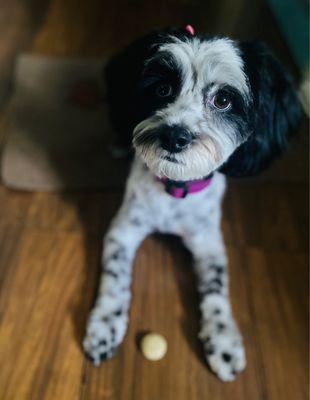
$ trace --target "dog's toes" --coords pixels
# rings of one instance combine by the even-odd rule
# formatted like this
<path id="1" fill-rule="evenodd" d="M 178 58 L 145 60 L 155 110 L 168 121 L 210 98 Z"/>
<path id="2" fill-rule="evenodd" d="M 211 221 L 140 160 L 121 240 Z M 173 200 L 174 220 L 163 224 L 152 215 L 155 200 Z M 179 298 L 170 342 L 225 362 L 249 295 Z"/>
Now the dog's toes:
<path id="1" fill-rule="evenodd" d="M 238 373 L 242 371 L 245 368 L 246 364 L 245 352 L 240 335 L 234 323 L 231 324 L 227 323 L 225 329 L 226 330 L 216 331 L 210 326 L 204 328 L 201 333 L 200 337 L 203 343 L 207 360 L 213 372 L 223 381 L 233 381 Z"/>
<path id="2" fill-rule="evenodd" d="M 116 352 L 117 348 L 107 344 L 107 340 L 103 339 L 98 342 L 98 340 L 94 340 L 93 336 L 87 334 L 84 339 L 83 344 L 84 351 L 87 358 L 92 361 L 95 366 L 99 366 L 102 362 L 107 360 L 112 357 Z"/>
<path id="3" fill-rule="evenodd" d="M 102 317 L 93 312 L 90 317 L 87 327 L 86 334 L 83 343 L 83 348 L 88 359 L 92 361 L 94 365 L 99 366 L 104 361 L 109 359 L 114 356 L 125 335 L 127 324 L 127 316 L 123 314 Z"/>
<path id="4" fill-rule="evenodd" d="M 208 362 L 211 368 L 218 376 L 221 380 L 226 381 L 233 381 L 236 377 L 237 373 L 241 372 L 245 367 L 246 364 L 244 350 L 242 346 L 237 349 L 225 349 L 224 351 L 222 349 L 215 353 L 211 355 L 207 355 Z"/>

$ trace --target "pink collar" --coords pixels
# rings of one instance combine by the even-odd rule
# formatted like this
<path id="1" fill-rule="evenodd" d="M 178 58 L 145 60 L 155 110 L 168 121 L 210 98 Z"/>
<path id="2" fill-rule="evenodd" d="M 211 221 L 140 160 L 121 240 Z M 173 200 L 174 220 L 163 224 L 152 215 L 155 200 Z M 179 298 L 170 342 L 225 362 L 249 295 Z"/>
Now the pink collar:
<path id="1" fill-rule="evenodd" d="M 164 184 L 166 192 L 170 194 L 172 197 L 179 198 L 185 198 L 189 194 L 197 193 L 207 188 L 211 183 L 213 174 L 211 174 L 206 177 L 201 179 L 186 181 L 177 181 L 171 180 L 167 178 L 163 178 L 157 177 L 158 181 Z"/>

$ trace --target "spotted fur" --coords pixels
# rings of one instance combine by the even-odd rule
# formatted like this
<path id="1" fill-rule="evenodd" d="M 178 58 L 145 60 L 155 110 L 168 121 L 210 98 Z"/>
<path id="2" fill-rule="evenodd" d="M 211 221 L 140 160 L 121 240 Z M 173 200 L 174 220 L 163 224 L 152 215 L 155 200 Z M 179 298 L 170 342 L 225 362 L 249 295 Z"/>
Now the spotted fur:
<path id="1" fill-rule="evenodd" d="M 137 248 L 145 237 L 152 232 L 171 233 L 182 237 L 185 245 L 194 255 L 194 266 L 198 279 L 198 289 L 201 296 L 200 305 L 202 316 L 200 337 L 205 347 L 207 357 L 212 367 L 224 381 L 233 379 L 236 372 L 243 368 L 245 364 L 241 338 L 234 322 L 229 304 L 228 289 L 227 262 L 220 226 L 221 201 L 225 188 L 225 178 L 221 173 L 215 173 L 212 184 L 205 190 L 181 200 L 172 197 L 164 191 L 162 183 L 158 182 L 150 171 L 146 169 L 140 159 L 136 158 L 133 164 L 122 206 L 105 238 L 103 258 L 104 265 L 98 297 L 89 319 L 84 346 L 86 352 L 97 366 L 102 360 L 112 356 L 125 335 L 128 322 L 128 312 L 131 298 L 130 291 L 132 263 Z M 231 362 L 224 361 L 222 356 L 225 352 L 231 355 Z M 226 328 L 218 330 L 219 323 Z M 193 219 L 198 222 L 199 228 L 193 223 Z M 214 351 L 210 353 L 211 346 Z"/>
<path id="2" fill-rule="evenodd" d="M 261 171 L 284 149 L 299 116 L 299 106 L 291 78 L 266 47 L 258 42 L 241 43 L 225 38 L 192 37 L 186 30 L 165 30 L 152 33 L 134 43 L 110 61 L 105 72 L 112 121 L 124 145 L 133 144 L 136 154 L 127 183 L 123 204 L 111 225 L 104 242 L 102 275 L 97 300 L 89 318 L 84 345 L 85 352 L 96 365 L 114 354 L 126 334 L 131 296 L 130 290 L 132 266 L 136 251 L 143 239 L 152 232 L 179 234 L 188 249 L 192 252 L 200 297 L 201 326 L 199 335 L 210 367 L 224 381 L 233 380 L 246 364 L 242 338 L 233 317 L 229 299 L 227 260 L 220 226 L 221 216 L 221 202 L 225 189 L 225 174 L 235 176 L 249 176 Z M 182 181 L 204 177 L 213 172 L 213 181 L 205 190 L 178 200 L 167 194 L 156 176 Z M 221 92 L 229 99 L 229 107 L 221 109 L 215 105 L 214 98 Z"/>

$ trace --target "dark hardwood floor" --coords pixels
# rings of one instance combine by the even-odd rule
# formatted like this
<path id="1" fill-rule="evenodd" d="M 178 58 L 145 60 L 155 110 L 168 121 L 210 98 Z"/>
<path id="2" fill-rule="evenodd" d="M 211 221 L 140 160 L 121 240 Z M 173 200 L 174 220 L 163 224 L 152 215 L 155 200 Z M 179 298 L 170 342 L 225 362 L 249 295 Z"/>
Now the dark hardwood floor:
<path id="1" fill-rule="evenodd" d="M 306 400 L 308 396 L 308 220 L 307 150 L 304 145 L 308 125 L 303 123 L 298 145 L 261 179 L 246 181 L 230 181 L 224 204 L 223 227 L 229 255 L 230 281 L 233 309 L 245 338 L 248 365 L 246 369 L 234 383 L 221 383 L 207 368 L 197 336 L 199 321 L 198 303 L 189 256 L 175 237 L 152 236 L 146 239 L 136 256 L 133 286 L 133 300 L 129 330 L 123 345 L 115 358 L 97 368 L 84 358 L 81 347 L 86 318 L 95 294 L 99 269 L 102 237 L 121 200 L 121 190 L 77 193 L 31 193 L 12 191 L 0 185 L 0 359 L 0 400 L 69 400 L 73 399 L 150 400 L 224 400 Z M 162 0 L 158 2 L 134 0 L 101 1 L 52 0 L 35 15 L 36 2 L 21 2 L 25 10 L 38 19 L 26 49 L 41 54 L 94 56 L 112 52 L 133 38 L 154 27 L 192 22 L 198 28 L 214 33 L 232 34 L 242 38 L 259 35 L 268 40 L 294 73 L 298 74 L 264 1 L 207 2 L 197 0 Z M 159 362 L 148 362 L 142 356 L 137 345 L 141 333 L 151 330 L 162 333 L 168 340 L 168 355 Z"/>

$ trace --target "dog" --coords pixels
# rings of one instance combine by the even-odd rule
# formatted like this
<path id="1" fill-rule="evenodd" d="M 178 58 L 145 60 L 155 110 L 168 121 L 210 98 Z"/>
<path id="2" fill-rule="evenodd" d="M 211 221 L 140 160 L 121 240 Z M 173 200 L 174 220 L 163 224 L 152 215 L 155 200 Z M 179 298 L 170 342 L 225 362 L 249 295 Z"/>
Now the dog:
<path id="1" fill-rule="evenodd" d="M 255 175 L 267 167 L 273 159 L 284 151 L 300 118 L 300 106 L 291 77 L 265 45 L 258 41 L 240 42 L 226 38 L 195 35 L 192 28 L 157 30 L 137 40 L 111 59 L 105 69 L 105 76 L 111 120 L 124 146 L 133 144 L 134 156 L 122 206 L 113 221 L 105 237 L 100 285 L 95 305 L 89 317 L 86 334 L 83 344 L 86 355 L 97 365 L 114 354 L 126 334 L 131 296 L 130 290 L 133 260 L 137 249 L 147 235 L 157 232 L 179 235 L 192 254 L 200 298 L 201 326 L 199 335 L 210 368 L 222 381 L 232 381 L 246 366 L 245 353 L 240 332 L 233 318 L 228 290 L 227 258 L 221 230 L 221 202 L 225 189 L 226 176 L 245 177 Z"/>

